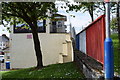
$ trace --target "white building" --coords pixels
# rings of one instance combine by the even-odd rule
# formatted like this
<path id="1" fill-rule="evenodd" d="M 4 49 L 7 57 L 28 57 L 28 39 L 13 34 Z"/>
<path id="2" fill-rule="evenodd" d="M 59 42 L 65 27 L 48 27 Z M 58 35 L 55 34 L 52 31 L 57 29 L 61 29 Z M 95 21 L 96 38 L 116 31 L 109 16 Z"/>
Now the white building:
<path id="1" fill-rule="evenodd" d="M 64 27 L 62 22 L 62 25 L 57 24 L 56 31 L 51 31 L 54 29 L 51 29 L 53 24 L 49 24 L 52 20 L 47 19 L 46 21 L 43 21 L 43 23 L 45 22 L 47 26 L 39 26 L 38 34 L 40 42 L 43 60 L 42 59 L 43 63 L 44 66 L 52 64 L 61 63 L 69 62 L 73 61 L 73 48 L 71 38 L 69 33 L 65 33 L 65 27 Z M 37 62 L 35 53 L 34 48 L 33 37 L 31 31 L 27 29 L 22 28 L 23 30 L 20 29 L 20 27 L 15 27 L 17 28 L 11 27 L 11 31 L 12 31 L 10 35 L 11 36 L 10 46 L 11 44 L 10 49 L 11 56 L 10 58 L 11 64 L 11 68 L 26 68 L 36 66 Z M 62 29 L 62 27 L 63 26 L 64 29 Z M 64 20 L 66 19 L 64 18 L 63 18 Z M 60 27 L 60 28 L 57 27 L 61 26 Z"/>

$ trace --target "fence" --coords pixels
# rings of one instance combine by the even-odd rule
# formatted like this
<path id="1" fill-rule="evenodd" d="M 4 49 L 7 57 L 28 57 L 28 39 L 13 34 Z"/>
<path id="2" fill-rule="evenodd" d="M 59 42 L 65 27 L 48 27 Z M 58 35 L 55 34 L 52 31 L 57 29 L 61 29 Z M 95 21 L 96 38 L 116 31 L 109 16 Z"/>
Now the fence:
<path id="1" fill-rule="evenodd" d="M 103 64 L 104 62 L 104 47 L 105 33 L 105 15 L 103 15 L 99 17 L 87 27 L 79 33 L 76 35 L 76 48 L 82 52 L 87 54 L 89 56 L 95 59 L 101 63 Z"/>

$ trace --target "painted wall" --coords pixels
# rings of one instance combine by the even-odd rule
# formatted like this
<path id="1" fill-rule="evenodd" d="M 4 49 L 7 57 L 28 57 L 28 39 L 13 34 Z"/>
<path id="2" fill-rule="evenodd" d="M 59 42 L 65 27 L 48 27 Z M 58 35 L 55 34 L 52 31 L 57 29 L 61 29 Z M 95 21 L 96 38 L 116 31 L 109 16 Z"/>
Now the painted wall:
<path id="1" fill-rule="evenodd" d="M 80 46 L 78 45 L 80 44 L 79 39 L 79 34 L 77 34 L 76 37 L 76 49 L 80 50 L 79 49 Z"/>
<path id="2" fill-rule="evenodd" d="M 84 31 L 78 36 L 80 37 L 80 41 L 79 46 L 80 46 L 79 50 L 84 53 L 86 53 L 86 31 Z"/>
<path id="3" fill-rule="evenodd" d="M 87 48 L 86 46 L 87 52 L 87 54 L 90 56 L 103 64 L 104 62 L 104 47 L 105 33 L 105 16 L 104 15 L 100 17 L 99 18 L 99 19 L 94 22 L 94 23 L 90 25 L 92 27 L 89 27 L 86 31 L 86 40 Z"/>
<path id="4" fill-rule="evenodd" d="M 70 39 L 70 34 L 64 33 L 65 34 L 54 33 L 48 34 L 50 33 L 39 33 L 39 39 L 41 43 L 41 49 L 43 53 L 42 55 L 43 57 L 43 65 L 46 66 L 46 65 L 60 63 L 69 62 L 73 61 L 73 52 L 72 43 Z M 22 33 L 24 34 L 11 34 L 11 46 L 10 50 L 11 56 L 11 68 L 25 68 L 29 67 L 36 66 L 36 58 L 34 48 L 33 41 L 31 34 L 32 33 L 24 33 L 26 34 Z M 64 49 L 68 50 L 65 52 L 67 53 L 63 52 L 65 51 Z M 66 45 L 66 46 L 62 44 L 65 43 Z M 65 53 L 67 55 L 64 55 Z M 68 47 L 66 48 L 63 47 Z"/>
<path id="5" fill-rule="evenodd" d="M 88 54 L 86 55 L 90 56 L 98 61 L 103 64 L 104 62 L 104 47 L 105 33 L 105 15 L 103 15 L 99 17 L 87 27 L 79 33 L 76 35 L 76 48 L 82 52 Z"/>
<path id="6" fill-rule="evenodd" d="M 82 32 L 76 35 L 76 48 L 82 52 L 86 54 L 86 31 L 82 31 Z"/>

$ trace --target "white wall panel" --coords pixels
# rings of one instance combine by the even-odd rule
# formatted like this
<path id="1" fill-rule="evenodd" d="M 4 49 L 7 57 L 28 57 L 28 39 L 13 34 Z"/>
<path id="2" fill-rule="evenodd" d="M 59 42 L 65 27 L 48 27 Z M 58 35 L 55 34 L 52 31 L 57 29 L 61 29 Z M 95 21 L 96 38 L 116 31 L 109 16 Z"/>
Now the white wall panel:
<path id="1" fill-rule="evenodd" d="M 79 50 L 84 53 L 86 53 L 86 31 L 83 31 L 83 32 L 79 34 Z"/>

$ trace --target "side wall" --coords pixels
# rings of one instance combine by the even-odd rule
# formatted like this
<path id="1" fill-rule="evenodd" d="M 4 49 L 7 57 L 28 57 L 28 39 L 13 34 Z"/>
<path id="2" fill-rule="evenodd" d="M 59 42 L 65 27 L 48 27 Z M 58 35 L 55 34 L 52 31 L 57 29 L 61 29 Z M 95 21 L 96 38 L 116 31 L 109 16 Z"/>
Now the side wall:
<path id="1" fill-rule="evenodd" d="M 87 54 L 97 60 L 102 63 L 104 63 L 104 47 L 105 33 L 105 19 L 103 16 L 102 18 L 98 20 L 86 30 L 86 40 L 87 48 L 86 46 L 87 50 Z"/>
<path id="2" fill-rule="evenodd" d="M 84 31 L 78 36 L 80 37 L 80 41 L 79 46 L 80 46 L 79 50 L 84 53 L 86 53 L 86 31 Z"/>
<path id="3" fill-rule="evenodd" d="M 25 68 L 29 67 L 36 66 L 36 58 L 34 50 L 33 40 L 31 34 L 32 33 L 28 33 L 26 34 L 11 34 L 11 39 L 12 37 L 11 44 L 11 50 L 10 48 L 11 54 L 11 68 Z M 41 49 L 43 53 L 42 55 L 43 57 L 43 65 L 46 66 L 46 65 L 59 63 L 60 61 L 59 62 L 60 58 L 59 56 L 62 52 L 63 54 L 63 42 L 70 41 L 71 41 L 70 39 L 70 35 L 68 34 L 52 34 L 40 33 L 39 35 L 39 39 L 41 43 Z M 66 57 L 66 58 L 63 57 L 65 61 L 63 62 L 68 62 L 73 61 L 72 45 L 71 47 L 69 46 L 70 47 L 66 49 L 70 49 L 69 48 L 71 49 L 67 51 L 70 52 Z"/>
<path id="4" fill-rule="evenodd" d="M 77 34 L 76 37 L 76 47 L 79 51 L 79 34 Z"/>
<path id="5" fill-rule="evenodd" d="M 98 18 L 93 22 L 86 28 L 84 30 L 77 34 L 76 39 L 77 37 L 76 41 L 76 45 L 77 49 L 84 53 L 85 53 L 89 56 L 90 56 L 103 64 L 104 62 L 104 47 L 105 33 L 105 15 L 103 15 Z"/>

